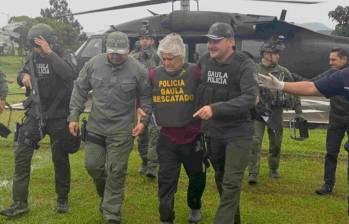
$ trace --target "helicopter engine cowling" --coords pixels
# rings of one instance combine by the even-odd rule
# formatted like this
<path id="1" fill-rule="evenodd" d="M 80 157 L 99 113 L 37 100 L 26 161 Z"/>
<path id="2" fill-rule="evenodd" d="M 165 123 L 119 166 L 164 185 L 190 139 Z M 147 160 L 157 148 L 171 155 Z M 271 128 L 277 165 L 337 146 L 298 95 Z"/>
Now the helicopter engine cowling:
<path id="1" fill-rule="evenodd" d="M 167 16 L 167 17 L 162 20 L 161 24 L 165 29 L 171 30 L 175 32 L 192 31 L 206 32 L 213 23 L 218 22 L 223 22 L 231 24 L 231 18 L 228 13 L 216 13 L 218 12 L 213 13 L 200 11 L 199 12 L 187 11 L 174 11 Z"/>
<path id="2" fill-rule="evenodd" d="M 171 31 L 180 33 L 185 32 L 191 32 L 206 33 L 211 25 L 216 22 L 222 22 L 226 23 L 231 24 L 235 32 L 236 36 L 242 37 L 246 37 L 255 35 L 255 28 L 254 23 L 246 23 L 247 19 L 251 22 L 255 19 L 261 19 L 260 15 L 254 19 L 254 15 L 245 16 L 237 13 L 233 13 L 196 11 L 174 11 L 171 13 L 161 21 L 161 26 L 166 29 Z M 265 17 L 270 21 L 272 17 Z"/>

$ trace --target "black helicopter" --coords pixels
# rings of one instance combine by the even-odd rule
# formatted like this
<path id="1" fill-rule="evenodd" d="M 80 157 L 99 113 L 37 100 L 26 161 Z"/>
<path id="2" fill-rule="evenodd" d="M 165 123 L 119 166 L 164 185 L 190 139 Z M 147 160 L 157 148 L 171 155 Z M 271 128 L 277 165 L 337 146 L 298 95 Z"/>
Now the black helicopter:
<path id="1" fill-rule="evenodd" d="M 145 25 L 142 21 L 147 20 L 150 27 L 156 34 L 157 39 L 160 39 L 166 35 L 173 32 L 179 33 L 183 38 L 187 45 L 188 53 L 188 60 L 194 63 L 206 48 L 206 39 L 204 35 L 207 33 L 209 26 L 215 22 L 226 22 L 232 25 L 235 31 L 236 49 L 249 52 L 257 62 L 260 56 L 259 51 L 260 47 L 265 41 L 277 36 L 284 36 L 285 49 L 281 54 L 280 64 L 288 67 L 290 71 L 308 79 L 312 78 L 328 68 L 328 55 L 331 49 L 340 47 L 349 51 L 349 38 L 321 34 L 285 21 L 286 10 L 283 10 L 279 19 L 273 16 L 254 15 L 246 14 L 217 12 L 201 11 L 190 11 L 190 0 L 180 0 L 181 10 L 173 11 L 171 13 L 160 15 L 153 13 L 153 16 L 135 20 L 117 25 L 113 25 L 105 34 L 92 36 L 76 51 L 76 55 L 81 68 L 85 61 L 99 53 L 105 52 L 105 39 L 107 33 L 117 30 L 127 33 L 130 39 L 131 48 L 137 40 L 137 36 L 140 29 Z M 76 13 L 72 15 L 78 15 L 106 11 L 158 4 L 172 2 L 173 9 L 173 3 L 177 0 L 149 0 L 140 2 Z M 311 2 L 272 0 L 252 0 L 255 1 L 265 1 L 295 3 L 308 4 L 315 4 L 320 2 Z M 195 0 L 198 7 L 198 0 Z"/>

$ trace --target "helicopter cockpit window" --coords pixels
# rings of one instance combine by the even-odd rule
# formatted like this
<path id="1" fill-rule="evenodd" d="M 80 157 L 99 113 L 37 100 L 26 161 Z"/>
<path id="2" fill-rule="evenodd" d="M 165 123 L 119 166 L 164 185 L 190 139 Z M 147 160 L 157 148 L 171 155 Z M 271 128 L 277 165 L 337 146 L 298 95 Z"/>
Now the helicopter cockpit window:
<path id="1" fill-rule="evenodd" d="M 83 49 L 81 53 L 81 57 L 92 57 L 98 54 L 102 53 L 102 45 L 103 39 L 101 38 L 97 38 L 99 39 L 92 39 L 87 43 L 85 48 Z"/>

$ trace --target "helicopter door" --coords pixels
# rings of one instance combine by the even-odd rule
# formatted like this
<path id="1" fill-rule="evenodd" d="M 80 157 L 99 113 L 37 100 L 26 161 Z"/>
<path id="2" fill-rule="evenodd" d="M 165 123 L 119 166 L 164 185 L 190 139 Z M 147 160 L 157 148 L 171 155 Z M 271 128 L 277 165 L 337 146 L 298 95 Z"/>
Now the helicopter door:
<path id="1" fill-rule="evenodd" d="M 92 35 L 75 53 L 75 54 L 77 57 L 78 62 L 79 70 L 82 68 L 86 61 L 95 56 L 98 54 L 103 53 L 103 44 L 104 38 L 103 36 L 99 36 L 93 37 Z"/>

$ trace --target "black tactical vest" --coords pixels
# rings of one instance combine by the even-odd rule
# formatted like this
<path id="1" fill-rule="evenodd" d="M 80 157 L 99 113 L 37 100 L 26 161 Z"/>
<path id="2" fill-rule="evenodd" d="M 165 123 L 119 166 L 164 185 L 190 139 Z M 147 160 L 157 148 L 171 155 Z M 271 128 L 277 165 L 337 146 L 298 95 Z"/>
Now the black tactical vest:
<path id="1" fill-rule="evenodd" d="M 207 55 L 203 57 L 203 61 L 201 63 L 201 83 L 198 88 L 197 95 L 197 107 L 200 108 L 203 106 L 222 101 L 226 101 L 233 98 L 237 97 L 241 95 L 240 80 L 241 79 L 239 71 L 241 65 L 243 61 L 247 59 L 247 56 L 239 52 L 235 52 L 232 56 L 231 62 L 224 64 L 220 64 L 213 60 Z M 235 114 L 227 116 L 232 119 L 236 119 L 249 118 L 251 114 Z"/>
<path id="2" fill-rule="evenodd" d="M 195 65 L 193 64 L 186 63 L 180 71 L 173 75 L 168 74 L 162 66 L 156 68 L 154 76 L 151 81 L 153 86 L 152 95 L 155 116 L 159 126 L 166 127 L 183 127 L 193 121 L 193 115 L 195 108 L 195 93 L 200 80 L 194 76 Z"/>
<path id="3" fill-rule="evenodd" d="M 75 77 L 70 80 L 64 80 L 56 74 L 51 64 L 48 59 L 44 57 L 40 57 L 39 55 L 35 54 L 31 60 L 33 60 L 34 66 L 35 71 L 30 71 L 30 74 L 36 75 L 38 83 L 40 99 L 43 113 L 50 111 L 50 114 L 45 115 L 49 118 L 53 118 L 66 117 L 69 113 L 69 106 L 70 98 L 73 86 L 73 81 Z M 72 67 L 70 62 L 65 58 L 64 59 L 68 64 Z M 55 108 L 51 108 L 54 103 Z"/>

